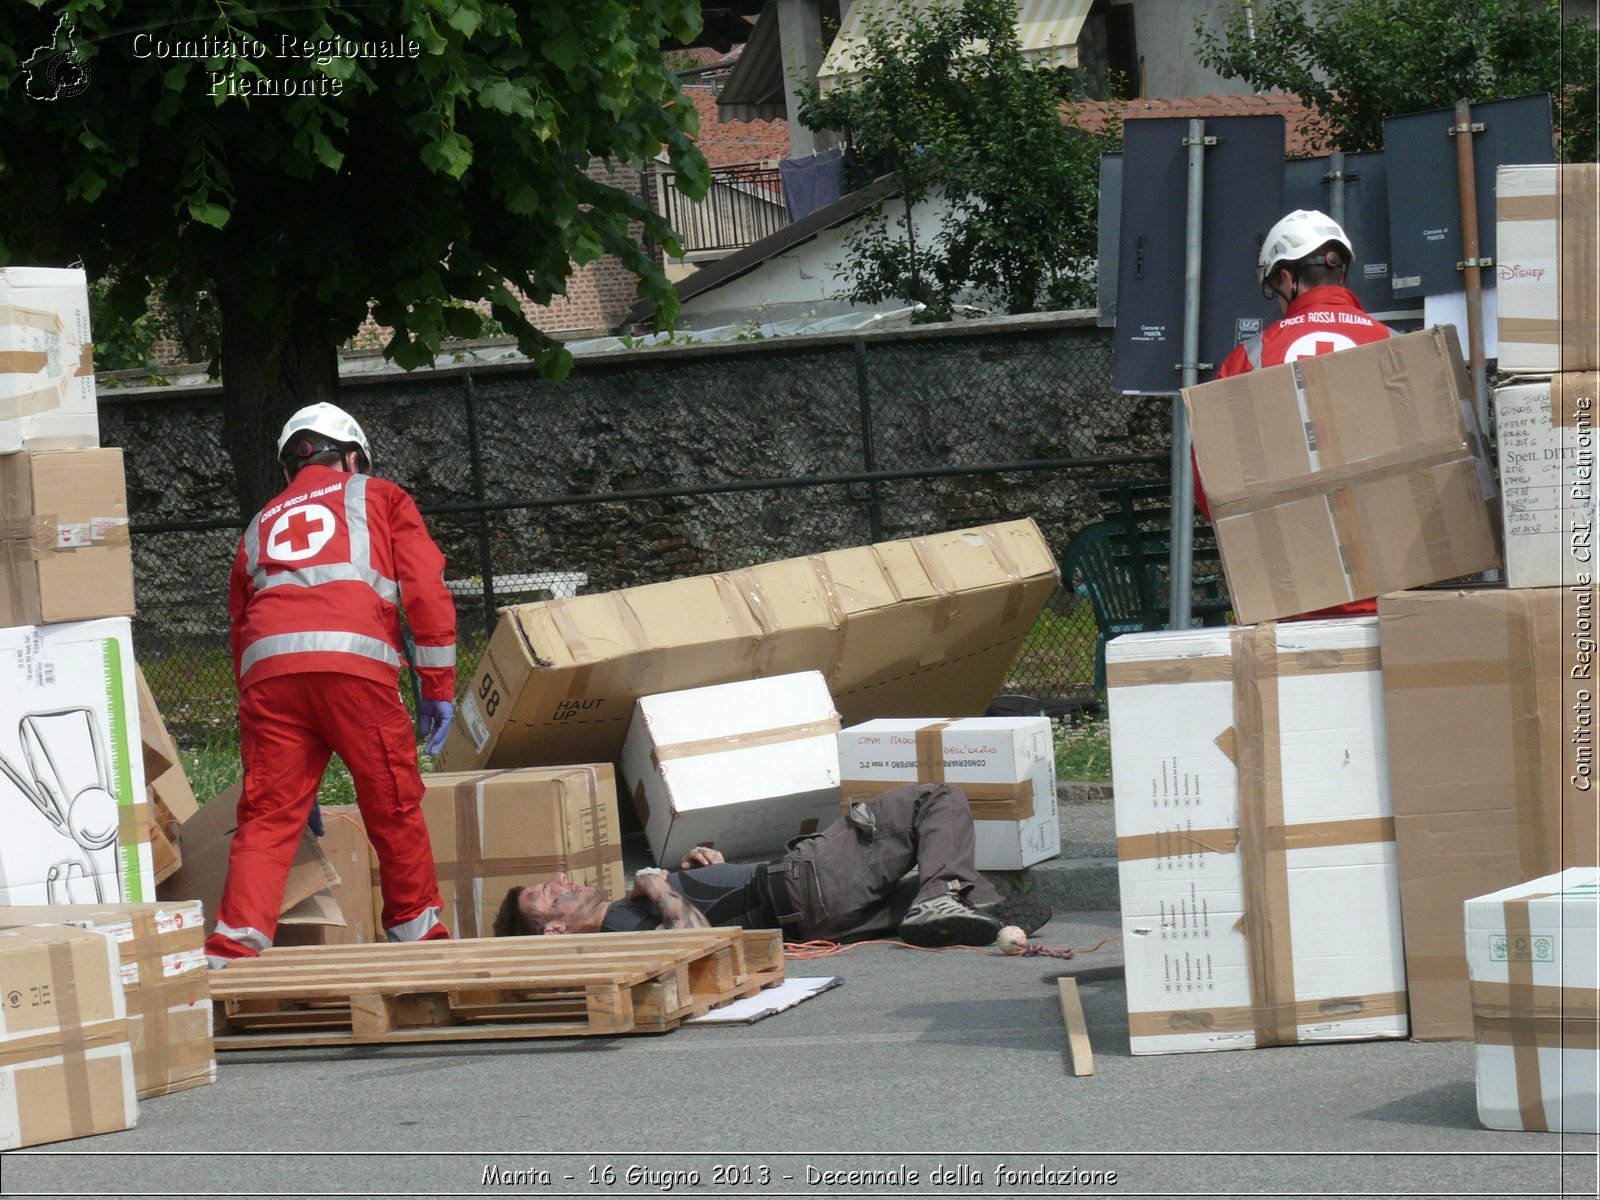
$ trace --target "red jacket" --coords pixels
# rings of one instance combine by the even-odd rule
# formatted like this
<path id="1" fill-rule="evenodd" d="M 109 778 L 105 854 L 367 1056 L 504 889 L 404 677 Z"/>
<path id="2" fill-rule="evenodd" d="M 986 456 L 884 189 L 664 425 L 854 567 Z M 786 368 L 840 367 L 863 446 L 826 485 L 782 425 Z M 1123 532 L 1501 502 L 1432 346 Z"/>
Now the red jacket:
<path id="1" fill-rule="evenodd" d="M 1328 285 L 1310 289 L 1297 296 L 1280 319 L 1257 336 L 1237 345 L 1217 370 L 1217 380 L 1262 368 L 1388 339 L 1392 335 L 1388 327 L 1366 315 L 1355 295 L 1345 287 Z M 1367 598 L 1300 615 L 1299 619 L 1375 614 L 1376 598 Z M 1203 516 L 1211 519 L 1197 464 L 1194 473 L 1196 505 Z"/>
<path id="2" fill-rule="evenodd" d="M 416 642 L 415 659 L 423 694 L 431 699 L 453 700 L 455 688 L 455 608 L 443 581 L 445 559 L 429 535 L 413 499 L 401 488 L 388 480 L 314 465 L 303 468 L 290 486 L 251 520 L 241 539 L 231 573 L 229 602 L 234 666 L 239 689 L 278 675 L 325 671 L 361 676 L 397 687 L 402 656 L 401 600 Z"/>

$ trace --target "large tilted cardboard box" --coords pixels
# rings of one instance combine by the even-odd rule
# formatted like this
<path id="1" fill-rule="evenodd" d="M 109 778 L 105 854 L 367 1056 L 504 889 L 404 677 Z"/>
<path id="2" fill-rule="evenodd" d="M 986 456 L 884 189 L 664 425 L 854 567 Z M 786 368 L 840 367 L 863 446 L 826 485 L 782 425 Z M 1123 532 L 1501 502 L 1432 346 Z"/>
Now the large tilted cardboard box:
<path id="1" fill-rule="evenodd" d="M 1499 469 L 1505 551 L 1505 580 L 1509 587 L 1558 587 L 1574 583 L 1579 573 L 1595 573 L 1596 532 L 1594 528 L 1596 419 L 1600 417 L 1600 374 L 1578 372 L 1521 381 L 1494 390 L 1497 461 Z"/>
<path id="2" fill-rule="evenodd" d="M 96 446 L 99 440 L 86 274 L 82 269 L 0 267 L 0 454 L 19 450 Z"/>
<path id="3" fill-rule="evenodd" d="M 1476 1050 L 1477 1105 L 1480 1119 L 1488 1128 L 1600 1133 L 1600 869 L 1574 868 L 1466 901 L 1465 916 Z"/>
<path id="4" fill-rule="evenodd" d="M 53 924 L 69 925 L 106 934 L 117 944 L 138 1099 L 146 1099 L 215 1082 L 216 1068 L 202 913 L 198 901 L 166 903 L 0 907 L 0 929 Z"/>
<path id="5" fill-rule="evenodd" d="M 1499 369 L 1506 372 L 1542 374 L 1600 369 L 1600 200 L 1600 165 L 1592 163 L 1499 166 L 1496 183 L 1496 214 Z"/>
<path id="6" fill-rule="evenodd" d="M 1349 619 L 1123 636 L 1107 645 L 1112 764 L 1131 1048 L 1136 1055 L 1407 1036 L 1405 980 L 1375 618 Z"/>
<path id="7" fill-rule="evenodd" d="M 881 718 L 844 729 L 838 736 L 843 802 L 866 801 L 905 783 L 951 783 L 967 794 L 974 821 L 977 867 L 981 870 L 1016 870 L 1060 854 L 1060 822 L 1057 814 L 1054 751 L 1050 723 L 1045 717 L 979 717 L 938 721 Z"/>
<path id="8" fill-rule="evenodd" d="M 6 1002 L 0 1006 L 0 1151 L 131 1128 L 137 1121 L 136 1087 L 117 944 L 105 933 L 59 925 L 0 930 L 0 971 Z"/>
<path id="9" fill-rule="evenodd" d="M 317 843 L 339 877 L 338 882 L 300 902 L 281 916 L 274 945 L 345 945 L 385 941 L 380 918 L 380 895 L 377 885 L 377 863 L 359 810 L 355 805 L 322 806 L 324 833 Z"/>
<path id="10" fill-rule="evenodd" d="M 227 875 L 232 839 L 238 827 L 237 810 L 243 790 L 237 783 L 203 805 L 180 828 L 183 864 L 156 889 L 162 900 L 199 900 L 202 905 L 207 934 L 214 926 Z M 286 913 L 302 902 L 339 884 L 341 876 L 323 852 L 315 835 L 308 829 L 304 830 L 287 878 L 281 913 Z M 337 921 L 337 908 L 329 898 L 330 920 Z"/>
<path id="11" fill-rule="evenodd" d="M 181 754 L 165 723 L 142 671 L 136 668 L 141 742 L 151 819 L 150 825 L 152 861 L 155 881 L 158 885 L 173 874 L 181 863 L 180 831 L 182 824 L 198 811 L 198 804 L 181 764 Z"/>
<path id="12" fill-rule="evenodd" d="M 730 861 L 779 856 L 790 839 L 826 827 L 839 817 L 839 717 L 820 671 L 810 671 L 641 697 L 620 756 L 624 786 L 638 812 L 657 863 L 676 869 L 687 851 L 699 844 L 714 846 Z"/>
<path id="13" fill-rule="evenodd" d="M 122 449 L 108 448 L 0 453 L 0 626 L 52 623 L 134 614 L 134 595 Z"/>
<path id="14" fill-rule="evenodd" d="M 607 899 L 623 899 L 624 887 L 615 775 L 609 763 L 518 770 L 425 774 L 426 793 L 422 802 L 444 903 L 444 921 L 455 937 L 490 937 L 495 914 L 510 887 L 536 884 L 564 872 L 576 882 L 598 888 Z"/>
<path id="15" fill-rule="evenodd" d="M 1235 612 L 1242 624 L 1289 617 L 1392 591 L 1465 576 L 1501 565 L 1497 518 L 1490 506 L 1495 490 L 1454 328 L 1444 326 L 1184 389 L 1197 463 L 1207 493 Z"/>
<path id="16" fill-rule="evenodd" d="M 617 760 L 638 697 L 804 670 L 821 670 L 843 720 L 856 722 L 880 716 L 978 716 L 998 692 L 1018 648 L 1057 581 L 1057 567 L 1036 524 L 1023 520 L 768 563 L 742 570 L 504 609 L 458 712 L 439 764 L 449 770 Z"/>
<path id="17" fill-rule="evenodd" d="M 130 626 L 125 617 L 92 621 L 0 629 L 0 788 L 0 813 L 6 833 L 0 839 L 0 904 L 140 902 L 154 899 L 154 882 Z"/>
<path id="18" fill-rule="evenodd" d="M 1596 817 L 1594 590 L 1589 588 L 1441 590 L 1398 593 L 1379 598 L 1386 720 L 1394 754 L 1390 762 L 1413 1036 L 1423 1040 L 1471 1038 L 1472 1022 L 1462 923 L 1465 900 L 1571 867 L 1600 865 Z"/>

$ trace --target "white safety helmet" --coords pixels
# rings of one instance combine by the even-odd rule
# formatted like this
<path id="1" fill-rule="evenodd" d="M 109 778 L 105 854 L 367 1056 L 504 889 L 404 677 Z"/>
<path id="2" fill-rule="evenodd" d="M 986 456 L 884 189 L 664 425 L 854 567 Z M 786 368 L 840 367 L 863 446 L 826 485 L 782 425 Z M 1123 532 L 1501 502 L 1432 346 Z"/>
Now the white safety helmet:
<path id="1" fill-rule="evenodd" d="M 1277 269 L 1298 263 L 1329 243 L 1342 247 L 1346 264 L 1354 258 L 1353 246 L 1341 226 L 1330 217 L 1319 211 L 1302 209 L 1291 212 L 1278 221 L 1267 233 L 1258 256 L 1258 283 L 1264 287 Z"/>
<path id="2" fill-rule="evenodd" d="M 371 470 L 372 456 L 370 445 L 360 425 L 346 412 L 333 404 L 321 402 L 301 408 L 290 417 L 284 426 L 278 442 L 278 456 L 281 461 L 286 447 L 294 435 L 307 432 L 320 434 L 331 442 L 353 444 L 359 447 L 365 459 L 365 469 Z"/>

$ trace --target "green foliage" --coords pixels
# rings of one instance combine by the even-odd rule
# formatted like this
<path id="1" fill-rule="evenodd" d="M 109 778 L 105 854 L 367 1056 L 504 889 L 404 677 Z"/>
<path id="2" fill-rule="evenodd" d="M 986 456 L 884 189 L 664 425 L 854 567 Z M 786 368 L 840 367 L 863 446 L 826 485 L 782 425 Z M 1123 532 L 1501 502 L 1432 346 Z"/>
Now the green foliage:
<path id="1" fill-rule="evenodd" d="M 1053 723 L 1057 780 L 1102 782 L 1111 780 L 1111 763 L 1109 745 L 1110 720 L 1104 716 L 1084 720 L 1075 724 L 1064 720 Z"/>
<path id="2" fill-rule="evenodd" d="M 1563 23 L 1559 4 L 1532 0 L 1269 0 L 1263 5 L 1239 5 L 1213 28 L 1196 22 L 1198 60 L 1226 77 L 1243 79 L 1258 90 L 1278 89 L 1299 94 L 1315 113 L 1304 129 L 1315 145 L 1347 151 L 1382 149 L 1384 117 L 1450 107 L 1459 99 L 1478 102 L 1550 92 L 1564 161 L 1591 161 L 1596 155 L 1596 76 L 1597 34 L 1580 20 Z"/>
<path id="3" fill-rule="evenodd" d="M 900 197 L 873 211 L 848 237 L 852 300 L 871 304 L 892 298 L 928 305 L 924 319 L 947 319 L 964 293 L 1013 314 L 1094 304 L 1099 155 L 1112 144 L 1064 126 L 1060 109 L 1068 86 L 1062 73 L 1029 68 L 1016 35 L 1016 0 L 966 0 L 926 8 L 913 0 L 902 0 L 898 9 L 865 19 L 858 74 L 823 97 L 815 85 L 803 88 L 799 119 L 810 128 L 844 130 L 860 159 L 895 174 Z M 911 213 L 918 204 L 941 197 L 950 211 L 936 230 L 913 224 Z"/>
<path id="4" fill-rule="evenodd" d="M 89 286 L 91 328 L 94 333 L 94 358 L 97 371 L 137 370 L 156 371 L 156 343 L 165 340 L 175 343 L 177 361 L 215 363 L 220 350 L 220 323 L 214 306 L 205 295 L 186 295 L 164 287 L 141 303 L 136 292 L 115 289 L 112 279 L 96 279 Z"/>
<path id="5" fill-rule="evenodd" d="M 692 37 L 700 21 L 696 0 L 569 0 L 555 5 L 490 0 L 404 0 L 382 5 L 217 3 L 32 0 L 0 6 L 0 98 L 6 114 L 0 149 L 0 262 L 85 263 L 93 278 L 113 277 L 112 306 L 125 313 L 146 302 L 155 280 L 191 297 L 210 292 L 246 326 L 241 340 L 335 347 L 354 333 L 368 312 L 395 331 L 386 351 L 404 367 L 426 364 L 461 320 L 459 302 L 491 301 L 494 317 L 553 378 L 570 368 L 570 356 L 525 319 L 510 286 L 543 304 L 564 287 L 573 262 L 616 253 L 668 322 L 676 297 L 634 230 L 677 252 L 672 230 L 633 192 L 588 177 L 590 159 L 616 164 L 652 157 L 665 146 L 686 193 L 702 195 L 710 176 L 693 142 L 697 118 L 661 57 L 663 39 Z M 258 364 L 271 385 L 271 361 Z"/>

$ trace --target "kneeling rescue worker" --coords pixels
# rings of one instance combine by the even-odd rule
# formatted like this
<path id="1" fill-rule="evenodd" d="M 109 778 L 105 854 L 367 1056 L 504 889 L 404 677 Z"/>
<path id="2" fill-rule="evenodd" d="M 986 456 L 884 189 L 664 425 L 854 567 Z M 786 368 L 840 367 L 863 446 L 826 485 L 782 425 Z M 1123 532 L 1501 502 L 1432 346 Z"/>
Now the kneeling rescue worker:
<path id="1" fill-rule="evenodd" d="M 392 942 L 448 938 L 428 833 L 419 805 L 423 792 L 415 735 L 398 690 L 402 653 L 401 604 L 412 627 L 422 694 L 419 725 L 431 754 L 441 747 L 453 717 L 455 678 L 455 609 L 443 580 L 444 560 L 409 493 L 393 483 L 370 475 L 371 447 L 357 422 L 335 405 L 319 403 L 296 411 L 282 430 L 277 451 L 288 487 L 247 524 L 232 567 L 229 599 L 233 661 L 239 694 L 243 788 L 217 924 L 204 945 L 211 967 L 258 954 L 272 944 L 290 866 L 332 752 L 339 755 L 354 779 L 363 822 L 379 859 L 385 933 Z"/>

